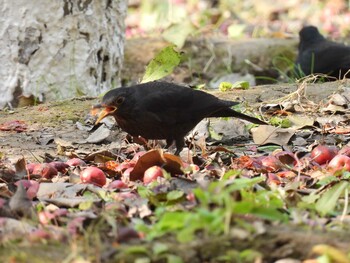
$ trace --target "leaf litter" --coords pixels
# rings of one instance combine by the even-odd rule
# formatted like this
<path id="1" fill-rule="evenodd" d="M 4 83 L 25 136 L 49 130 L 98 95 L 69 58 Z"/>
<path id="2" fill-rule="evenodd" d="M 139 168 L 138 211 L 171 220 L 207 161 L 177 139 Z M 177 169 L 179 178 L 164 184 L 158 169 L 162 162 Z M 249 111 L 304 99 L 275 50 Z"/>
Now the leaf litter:
<path id="1" fill-rule="evenodd" d="M 43 144 L 54 150 L 34 157 L 30 153 L 14 162 L 7 157 L 8 153 L 3 154 L 0 163 L 0 223 L 2 227 L 0 238 L 2 242 L 14 240 L 63 241 L 78 237 L 92 238 L 87 233 L 98 233 L 100 241 L 110 243 L 103 248 L 110 258 L 137 258 L 139 251 L 147 251 L 149 257 L 157 258 L 155 253 L 148 250 L 150 244 L 160 241 L 165 243 L 164 254 L 183 256 L 180 251 L 176 252 L 169 248 L 170 243 L 191 244 L 193 252 L 201 249 L 192 242 L 200 240 L 211 243 L 206 238 L 223 236 L 231 242 L 246 242 L 246 249 L 250 246 L 249 236 L 263 237 L 267 230 L 259 231 L 254 225 L 259 224 L 267 228 L 270 223 L 283 228 L 284 223 L 294 224 L 315 225 L 322 228 L 348 221 L 347 210 L 349 169 L 344 160 L 336 169 L 330 167 L 330 160 L 320 165 L 311 156 L 312 149 L 320 143 L 335 146 L 342 156 L 347 156 L 348 130 L 347 106 L 343 97 L 329 96 L 323 105 L 336 105 L 343 108 L 324 111 L 322 107 L 308 111 L 312 107 L 300 96 L 300 107 L 285 108 L 283 115 L 277 106 L 264 113 L 266 119 L 277 113 L 282 118 L 290 118 L 292 124 L 290 128 L 263 126 L 251 129 L 254 143 L 250 138 L 244 123 L 222 120 L 205 123 L 200 130 L 187 138 L 188 148 L 178 157 L 161 149 L 161 142 L 147 142 L 143 145 L 133 143 L 117 129 L 102 125 L 97 129 L 80 122 L 71 124 L 71 129 L 76 131 L 76 137 L 68 137 L 58 131 L 64 127 L 54 127 L 49 133 L 51 137 Z M 106 185 L 100 186 L 81 182 L 80 175 L 88 167 L 95 167 L 101 170 L 106 178 Z M 143 183 L 145 171 L 157 165 L 163 169 L 162 175 L 147 184 Z M 88 137 L 102 127 L 104 131 L 95 137 Z M 236 239 L 231 233 L 247 233 Z M 35 132 L 48 132 L 48 129 L 35 128 Z M 32 137 L 30 132 L 22 137 Z M 14 130 L 2 130 L 3 134 Z M 28 122 L 27 130 L 33 129 Z M 303 247 L 296 248 L 305 252 Z M 317 120 L 324 117 L 323 122 Z"/>

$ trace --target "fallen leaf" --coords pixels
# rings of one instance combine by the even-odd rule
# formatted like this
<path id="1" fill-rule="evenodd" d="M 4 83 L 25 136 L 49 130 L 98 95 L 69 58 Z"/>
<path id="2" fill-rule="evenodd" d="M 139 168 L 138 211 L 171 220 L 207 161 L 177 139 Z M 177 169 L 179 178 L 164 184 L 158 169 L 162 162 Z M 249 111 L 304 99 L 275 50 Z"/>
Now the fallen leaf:
<path id="1" fill-rule="evenodd" d="M 311 117 L 307 116 L 297 115 L 289 115 L 287 118 L 291 121 L 292 125 L 292 127 L 296 129 L 300 129 L 304 127 L 309 127 L 314 125 L 315 119 Z"/>
<path id="2" fill-rule="evenodd" d="M 258 127 L 252 128 L 251 130 L 254 142 L 257 144 L 261 145 L 266 144 L 272 144 L 283 145 L 287 145 L 292 136 L 295 134 L 295 130 L 291 128 L 278 128 L 273 126 L 265 125 L 261 125 Z"/>

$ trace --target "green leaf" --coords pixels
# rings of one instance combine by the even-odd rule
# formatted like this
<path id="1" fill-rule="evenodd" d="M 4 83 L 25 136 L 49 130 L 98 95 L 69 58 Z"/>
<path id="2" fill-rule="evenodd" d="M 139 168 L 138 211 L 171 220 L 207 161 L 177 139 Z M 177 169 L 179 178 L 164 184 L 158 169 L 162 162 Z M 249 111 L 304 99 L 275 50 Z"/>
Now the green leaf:
<path id="1" fill-rule="evenodd" d="M 142 257 L 135 259 L 134 263 L 151 263 L 151 259 L 147 257 Z"/>
<path id="2" fill-rule="evenodd" d="M 92 208 L 93 204 L 93 202 L 91 201 L 85 201 L 79 204 L 79 209 L 82 210 L 88 210 Z"/>
<path id="3" fill-rule="evenodd" d="M 228 27 L 228 36 L 232 38 L 238 38 L 243 36 L 244 31 L 246 27 L 246 25 L 242 24 L 233 24 Z"/>
<path id="4" fill-rule="evenodd" d="M 301 200 L 306 203 L 309 204 L 315 203 L 318 198 L 319 200 L 320 195 L 315 193 L 316 192 L 313 192 L 310 194 L 302 197 Z"/>
<path id="5" fill-rule="evenodd" d="M 163 230 L 167 230 L 170 229 L 175 230 L 180 228 L 184 226 L 184 221 L 188 216 L 188 214 L 183 212 L 168 212 L 163 215 L 158 224 L 159 229 Z"/>
<path id="6" fill-rule="evenodd" d="M 167 195 L 167 200 L 170 201 L 174 201 L 179 199 L 183 197 L 184 196 L 184 192 L 179 190 L 173 190 L 175 191 L 168 192 Z"/>
<path id="7" fill-rule="evenodd" d="M 162 243 L 156 242 L 153 246 L 153 252 L 155 255 L 159 255 L 168 251 L 169 250 L 168 245 Z"/>
<path id="8" fill-rule="evenodd" d="M 264 181 L 265 179 L 262 177 L 256 177 L 256 178 L 249 179 L 251 178 L 236 178 L 231 185 L 228 186 L 228 191 L 230 192 L 247 188 L 253 187 L 254 185 Z"/>
<path id="9" fill-rule="evenodd" d="M 148 249 L 144 246 L 140 245 L 136 245 L 134 246 L 130 246 L 125 249 L 125 253 L 130 254 L 143 254 L 148 255 L 149 253 Z"/>
<path id="10" fill-rule="evenodd" d="M 271 220 L 286 221 L 288 218 L 289 217 L 285 214 L 274 208 L 262 207 L 255 207 L 251 212 L 251 213 L 264 219 Z"/>
<path id="11" fill-rule="evenodd" d="M 321 198 L 316 202 L 316 206 L 315 207 L 318 212 L 324 215 L 329 213 L 333 211 L 336 205 L 339 198 L 344 191 L 349 185 L 349 183 L 345 181 L 341 181 L 335 185 L 321 196 Z"/>
<path id="12" fill-rule="evenodd" d="M 147 66 L 146 71 L 141 82 L 142 83 L 144 83 L 160 79 L 172 73 L 172 72 L 176 66 L 180 63 L 181 57 L 180 53 L 178 52 L 174 49 L 174 45 L 172 45 L 164 48 L 155 56 Z"/>
<path id="13" fill-rule="evenodd" d="M 219 90 L 222 92 L 231 91 L 229 90 L 236 89 L 241 89 L 245 90 L 249 89 L 250 85 L 248 81 L 238 81 L 234 83 L 233 84 L 229 82 L 221 82 L 219 86 Z"/>
<path id="14" fill-rule="evenodd" d="M 140 185 L 137 187 L 137 191 L 139 195 L 143 198 L 150 198 L 148 197 L 153 196 L 153 194 L 151 190 L 146 187 Z"/>
<path id="15" fill-rule="evenodd" d="M 280 126 L 282 128 L 288 128 L 292 126 L 292 124 L 290 120 L 285 118 L 273 117 L 271 119 L 270 117 L 269 123 L 270 121 L 271 125 L 276 126 Z"/>
<path id="16" fill-rule="evenodd" d="M 183 261 L 179 256 L 168 254 L 167 257 L 167 263 L 183 263 Z"/>
<path id="17" fill-rule="evenodd" d="M 175 45 L 179 48 L 181 49 L 183 47 L 188 36 L 195 31 L 195 27 L 193 25 L 189 20 L 182 21 L 184 22 L 174 24 L 169 27 L 164 31 L 162 35 L 165 40 Z"/>
<path id="18" fill-rule="evenodd" d="M 186 243 L 192 241 L 194 238 L 194 229 L 192 228 L 184 228 L 177 232 L 177 238 L 179 242 Z"/>

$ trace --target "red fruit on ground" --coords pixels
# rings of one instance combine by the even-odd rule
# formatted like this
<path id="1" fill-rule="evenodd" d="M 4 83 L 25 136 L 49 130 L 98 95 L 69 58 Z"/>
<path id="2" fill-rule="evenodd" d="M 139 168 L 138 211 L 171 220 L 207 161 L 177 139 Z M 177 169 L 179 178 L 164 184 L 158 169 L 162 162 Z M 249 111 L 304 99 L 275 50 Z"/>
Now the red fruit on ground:
<path id="1" fill-rule="evenodd" d="M 136 161 L 147 152 L 145 151 L 139 151 L 141 152 L 137 152 L 132 159 L 134 161 Z"/>
<path id="2" fill-rule="evenodd" d="M 350 146 L 348 145 L 343 146 L 342 149 L 337 153 L 340 155 L 345 155 L 350 157 Z"/>
<path id="3" fill-rule="evenodd" d="M 158 177 L 162 177 L 164 176 L 162 168 L 158 166 L 152 166 L 146 170 L 144 174 L 143 181 L 146 184 L 148 184 L 156 180 L 157 180 Z"/>
<path id="4" fill-rule="evenodd" d="M 20 180 L 14 183 L 16 184 L 14 185 L 19 186 L 19 184 L 22 184 L 24 188 L 25 188 L 27 193 L 27 197 L 32 200 L 36 195 L 39 189 L 39 185 L 40 186 L 38 182 L 33 180 Z"/>
<path id="5" fill-rule="evenodd" d="M 195 202 L 196 200 L 195 196 L 193 192 L 191 192 L 186 195 L 186 199 L 191 202 Z"/>
<path id="6" fill-rule="evenodd" d="M 33 170 L 36 165 L 39 165 L 36 163 L 30 163 L 26 165 L 27 171 L 28 169 L 29 174 L 33 174 Z"/>
<path id="7" fill-rule="evenodd" d="M 39 175 L 42 177 L 50 179 L 57 175 L 58 173 L 57 169 L 53 166 L 47 163 L 41 163 L 43 164 L 38 163 L 33 166 L 32 174 Z"/>
<path id="8" fill-rule="evenodd" d="M 326 163 L 332 160 L 333 158 L 337 153 L 337 149 L 334 147 L 327 146 L 323 145 L 319 145 L 313 149 L 311 153 L 311 158 L 317 163 L 321 165 Z"/>
<path id="9" fill-rule="evenodd" d="M 269 184 L 273 184 L 280 185 L 281 183 L 281 181 L 279 177 L 274 173 L 268 173 L 268 182 Z"/>
<path id="10" fill-rule="evenodd" d="M 266 167 L 266 171 L 267 170 L 271 172 L 279 170 L 281 167 L 281 162 L 274 156 L 271 155 L 267 156 L 261 160 L 262 165 Z"/>
<path id="11" fill-rule="evenodd" d="M 128 188 L 128 187 L 123 181 L 119 180 L 115 180 L 111 182 L 108 186 L 109 189 L 121 189 Z"/>
<path id="12" fill-rule="evenodd" d="M 343 155 L 337 155 L 329 162 L 328 166 L 328 170 L 329 169 L 333 171 L 337 171 L 345 169 L 346 171 L 350 171 L 350 157 Z"/>
<path id="13" fill-rule="evenodd" d="M 81 181 L 84 183 L 94 184 L 94 185 L 102 187 L 102 186 L 106 184 L 106 177 L 103 171 L 100 169 L 96 167 L 89 167 L 81 171 L 80 176 Z"/>
<path id="14" fill-rule="evenodd" d="M 70 167 L 69 166 L 67 163 L 59 161 L 55 161 L 48 163 L 54 167 L 54 168 L 60 172 L 64 173 L 68 170 L 66 169 Z"/>
<path id="15" fill-rule="evenodd" d="M 86 163 L 82 160 L 78 158 L 74 158 L 70 159 L 67 161 L 66 162 L 67 165 L 72 166 L 86 166 Z"/>
<path id="16" fill-rule="evenodd" d="M 130 167 L 125 170 L 124 170 L 123 174 L 122 172 L 123 177 L 129 177 L 130 175 L 130 174 L 134 168 L 135 167 Z"/>

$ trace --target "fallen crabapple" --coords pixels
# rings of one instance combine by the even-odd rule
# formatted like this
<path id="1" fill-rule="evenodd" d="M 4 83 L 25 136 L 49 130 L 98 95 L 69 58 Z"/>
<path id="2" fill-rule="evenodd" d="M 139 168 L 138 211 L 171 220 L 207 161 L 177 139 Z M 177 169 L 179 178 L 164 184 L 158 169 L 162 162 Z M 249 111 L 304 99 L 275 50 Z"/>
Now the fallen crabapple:
<path id="1" fill-rule="evenodd" d="M 330 170 L 336 172 L 334 171 L 338 171 L 344 169 L 347 171 L 350 171 L 350 157 L 349 157 L 345 155 L 336 155 L 329 163 L 327 167 Z"/>
<path id="2" fill-rule="evenodd" d="M 96 185 L 101 187 L 106 184 L 106 177 L 103 171 L 100 169 L 96 167 L 89 167 L 87 168 L 86 168 L 80 172 L 80 178 L 83 183 L 87 183 Z"/>
<path id="3" fill-rule="evenodd" d="M 135 162 L 142 156 L 146 153 L 148 152 L 145 151 L 142 151 L 138 152 L 133 156 L 132 161 L 136 161 Z"/>
<path id="4" fill-rule="evenodd" d="M 161 167 L 155 165 L 147 169 L 144 173 L 143 182 L 146 184 L 148 184 L 156 180 L 157 180 L 158 177 L 164 177 L 163 170 Z"/>
<path id="5" fill-rule="evenodd" d="M 338 150 L 334 147 L 322 145 L 317 145 L 311 152 L 311 158 L 317 163 L 321 165 L 326 163 L 332 160 L 335 155 L 336 157 L 337 151 Z"/>
<path id="6" fill-rule="evenodd" d="M 24 188 L 25 188 L 27 193 L 27 197 L 32 200 L 36 195 L 38 191 L 40 186 L 38 182 L 33 180 L 20 180 L 14 183 L 16 184 L 14 185 L 19 186 L 19 184 L 22 184 Z"/>
<path id="7" fill-rule="evenodd" d="M 58 173 L 57 169 L 52 165 L 48 163 L 33 163 L 35 164 L 28 166 L 27 164 L 27 168 L 30 173 L 31 174 L 36 175 L 40 175 L 40 176 L 45 178 L 50 179 L 57 175 Z"/>
<path id="8" fill-rule="evenodd" d="M 29 174 L 33 174 L 34 167 L 39 164 L 37 163 L 28 163 L 26 166 L 27 171 L 28 169 Z"/>
<path id="9" fill-rule="evenodd" d="M 268 183 L 276 184 L 277 185 L 281 184 L 281 181 L 279 177 L 274 173 L 268 173 Z"/>
<path id="10" fill-rule="evenodd" d="M 130 174 L 134 168 L 135 167 L 131 167 L 127 168 L 127 169 L 123 171 L 122 175 L 124 176 L 122 177 L 129 177 L 130 175 Z"/>
<path id="11" fill-rule="evenodd" d="M 69 164 L 68 164 L 64 162 L 58 161 L 55 161 L 48 163 L 53 166 L 56 170 L 62 173 L 64 173 L 68 170 L 66 169 L 69 168 Z"/>
<path id="12" fill-rule="evenodd" d="M 129 187 L 123 182 L 124 181 L 119 180 L 115 180 L 113 181 L 108 185 L 108 189 L 124 189 Z"/>
<path id="13" fill-rule="evenodd" d="M 86 166 L 86 163 L 82 160 L 78 158 L 73 158 L 66 161 L 67 166 L 68 165 L 71 166 Z"/>
<path id="14" fill-rule="evenodd" d="M 342 147 L 341 150 L 339 150 L 338 154 L 343 155 L 349 156 L 350 158 L 350 146 L 348 145 L 346 145 Z"/>
<path id="15" fill-rule="evenodd" d="M 274 156 L 272 155 L 268 155 L 270 156 L 267 156 L 261 160 L 262 165 L 266 167 L 268 169 L 265 169 L 271 172 L 279 170 L 281 168 L 281 164 L 279 160 Z"/>
<path id="16" fill-rule="evenodd" d="M 193 192 L 191 192 L 186 195 L 186 199 L 191 202 L 195 202 L 196 200 L 196 198 Z"/>

